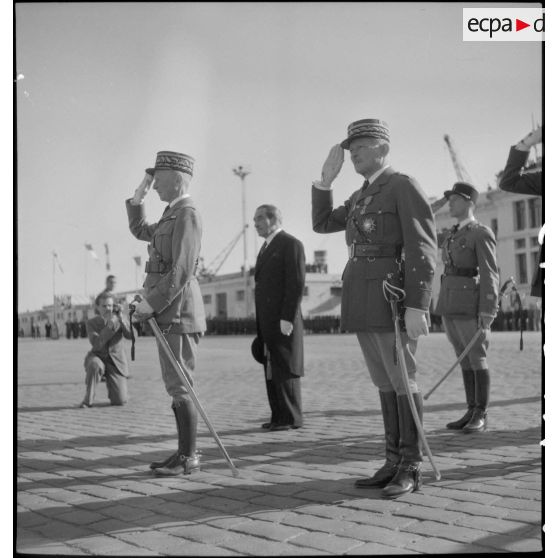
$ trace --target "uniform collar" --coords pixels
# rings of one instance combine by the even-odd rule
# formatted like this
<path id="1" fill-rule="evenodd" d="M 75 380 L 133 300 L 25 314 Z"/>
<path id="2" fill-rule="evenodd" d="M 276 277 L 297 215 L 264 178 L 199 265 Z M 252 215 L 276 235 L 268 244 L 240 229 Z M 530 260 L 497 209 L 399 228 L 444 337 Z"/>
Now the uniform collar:
<path id="1" fill-rule="evenodd" d="M 476 218 L 473 216 L 459 222 L 458 225 L 459 225 L 457 230 L 460 230 L 467 226 L 467 225 L 471 223 L 476 222 Z"/>
<path id="2" fill-rule="evenodd" d="M 182 200 L 190 197 L 190 194 L 184 194 L 180 196 L 179 196 L 169 203 L 168 207 L 171 208 L 177 203 Z"/>

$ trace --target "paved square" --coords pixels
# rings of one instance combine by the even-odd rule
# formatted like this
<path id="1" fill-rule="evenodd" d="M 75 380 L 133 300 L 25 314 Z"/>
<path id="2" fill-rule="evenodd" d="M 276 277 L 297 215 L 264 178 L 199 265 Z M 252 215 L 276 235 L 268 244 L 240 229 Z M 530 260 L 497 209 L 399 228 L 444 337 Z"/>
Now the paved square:
<path id="1" fill-rule="evenodd" d="M 301 430 L 269 433 L 259 427 L 269 416 L 262 369 L 250 356 L 251 336 L 203 337 L 195 384 L 199 398 L 241 475 L 234 479 L 205 424 L 200 420 L 198 445 L 202 452 L 202 472 L 189 476 L 157 478 L 148 474 L 149 463 L 176 450 L 174 418 L 160 376 L 154 338 L 138 338 L 129 389 L 132 400 L 124 407 L 108 406 L 105 384 L 100 384 L 94 408 L 77 409 L 84 393 L 83 357 L 88 349 L 88 340 L 18 340 L 18 438 L 17 551 L 27 553 L 89 555 L 286 555 L 460 553 L 541 551 L 541 334 L 525 332 L 525 349 L 519 352 L 519 333 L 492 333 L 489 355 L 492 379 L 488 432 L 470 435 L 445 430 L 445 424 L 465 411 L 461 375 L 458 369 L 425 403 L 425 431 L 443 479 L 436 481 L 427 459 L 424 464 L 424 485 L 420 491 L 392 501 L 380 499 L 380 490 L 353 489 L 354 479 L 372 474 L 383 462 L 383 430 L 378 395 L 369 378 L 354 334 L 305 336 L 306 376 L 302 379 L 305 426 Z M 419 385 L 425 394 L 456 359 L 443 333 L 434 333 L 419 342 Z"/>

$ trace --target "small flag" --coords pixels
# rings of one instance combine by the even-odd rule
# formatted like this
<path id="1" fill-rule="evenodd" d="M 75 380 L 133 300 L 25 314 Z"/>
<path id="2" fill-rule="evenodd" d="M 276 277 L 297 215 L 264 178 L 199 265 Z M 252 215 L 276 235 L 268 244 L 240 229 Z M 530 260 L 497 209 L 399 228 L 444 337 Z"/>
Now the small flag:
<path id="1" fill-rule="evenodd" d="M 107 243 L 104 244 L 105 249 L 106 261 L 106 270 L 109 271 L 110 271 L 109 251 L 109 249 L 108 243 Z"/>
<path id="2" fill-rule="evenodd" d="M 92 245 L 88 243 L 85 243 L 84 247 L 85 245 L 86 250 L 88 250 L 93 259 L 98 260 L 99 260 L 99 258 L 93 249 Z"/>
<path id="3" fill-rule="evenodd" d="M 134 256 L 133 258 L 135 262 L 138 267 L 141 266 L 141 256 Z"/>
<path id="4" fill-rule="evenodd" d="M 54 260 L 55 260 L 61 273 L 64 273 L 63 269 L 58 258 L 56 251 L 51 252 L 53 253 Z"/>

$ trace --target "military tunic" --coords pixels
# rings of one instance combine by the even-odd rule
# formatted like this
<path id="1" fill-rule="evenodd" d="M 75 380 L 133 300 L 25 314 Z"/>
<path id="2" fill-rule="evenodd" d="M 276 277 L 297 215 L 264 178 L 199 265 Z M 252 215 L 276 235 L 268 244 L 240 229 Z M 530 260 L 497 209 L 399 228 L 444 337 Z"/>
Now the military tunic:
<path id="1" fill-rule="evenodd" d="M 195 366 L 197 347 L 200 336 L 206 329 L 206 322 L 203 301 L 199 284 L 195 274 L 200 251 L 202 230 L 201 219 L 190 197 L 185 197 L 166 209 L 158 223 L 147 224 L 143 205 L 132 205 L 130 200 L 126 200 L 130 231 L 135 237 L 149 242 L 148 250 L 149 258 L 145 269 L 147 274 L 144 284 L 145 298 L 154 310 L 155 318 L 161 329 L 167 336 L 167 340 L 174 355 L 191 376 Z M 169 362 L 163 350 L 159 347 L 159 355 L 164 383 L 168 393 L 177 405 L 181 400 L 188 399 L 188 391 L 180 377 Z"/>
<path id="2" fill-rule="evenodd" d="M 441 289 L 435 313 L 441 315 L 448 338 L 452 344 L 457 356 L 461 354 L 478 328 L 478 317 L 480 313 L 495 316 L 498 308 L 499 276 L 496 257 L 496 240 L 490 228 L 477 222 L 473 221 L 456 231 L 452 230 L 447 235 L 442 245 L 442 257 L 445 268 L 441 280 Z M 463 370 L 480 370 L 487 369 L 486 354 L 489 343 L 487 329 L 481 335 L 461 364 Z"/>
<path id="3" fill-rule="evenodd" d="M 342 278 L 341 328 L 347 331 L 390 331 L 394 329 L 390 306 L 383 294 L 382 283 L 385 278 L 397 286 L 404 288 L 406 296 L 403 306 L 428 311 L 431 295 L 437 252 L 436 234 L 433 215 L 426 197 L 415 180 L 388 167 L 372 184 L 353 193 L 343 205 L 333 209 L 332 192 L 313 188 L 312 193 L 312 206 L 313 228 L 315 232 L 330 233 L 344 230 L 349 256 Z"/>

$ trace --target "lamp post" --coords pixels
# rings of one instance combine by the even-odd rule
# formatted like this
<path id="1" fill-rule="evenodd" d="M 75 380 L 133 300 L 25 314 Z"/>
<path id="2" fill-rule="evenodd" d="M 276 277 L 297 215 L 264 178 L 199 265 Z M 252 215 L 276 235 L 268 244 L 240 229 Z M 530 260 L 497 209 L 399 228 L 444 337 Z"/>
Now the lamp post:
<path id="1" fill-rule="evenodd" d="M 249 276 L 247 262 L 247 245 L 246 230 L 247 226 L 246 219 L 246 197 L 245 178 L 251 171 L 244 166 L 240 165 L 233 169 L 233 173 L 241 179 L 242 209 L 242 224 L 243 246 L 243 270 L 245 298 L 246 317 L 248 317 L 249 311 L 249 301 L 248 297 L 249 293 L 249 288 L 248 284 L 249 280 Z"/>

